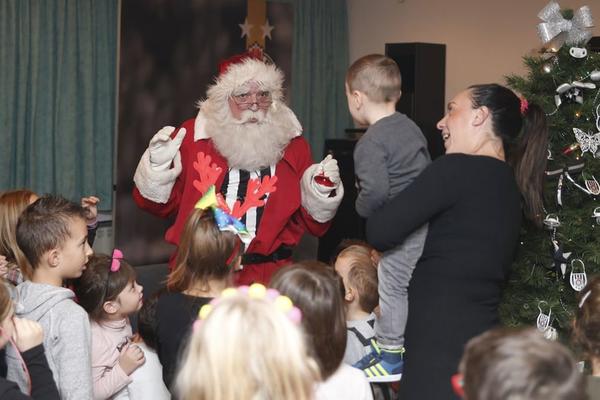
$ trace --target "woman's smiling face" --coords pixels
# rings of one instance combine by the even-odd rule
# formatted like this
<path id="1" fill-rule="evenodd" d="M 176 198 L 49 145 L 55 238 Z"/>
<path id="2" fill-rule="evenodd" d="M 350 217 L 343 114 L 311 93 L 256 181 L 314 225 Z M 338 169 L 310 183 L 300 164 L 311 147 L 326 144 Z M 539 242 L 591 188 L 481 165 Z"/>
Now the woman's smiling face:
<path id="1" fill-rule="evenodd" d="M 446 153 L 463 153 L 470 154 L 475 147 L 477 138 L 472 131 L 475 114 L 477 110 L 473 108 L 469 89 L 465 90 L 456 95 L 448 104 L 447 112 L 445 116 L 437 123 L 437 127 L 441 132 L 446 150 Z"/>

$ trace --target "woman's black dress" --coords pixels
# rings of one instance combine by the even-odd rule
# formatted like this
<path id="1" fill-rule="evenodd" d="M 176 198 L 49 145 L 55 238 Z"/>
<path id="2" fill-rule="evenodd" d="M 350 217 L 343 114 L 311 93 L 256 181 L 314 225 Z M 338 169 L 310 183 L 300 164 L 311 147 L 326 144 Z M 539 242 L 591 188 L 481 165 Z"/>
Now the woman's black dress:
<path id="1" fill-rule="evenodd" d="M 450 378 L 455 373 L 466 342 L 471 338 L 499 324 L 498 309 L 502 286 L 507 276 L 517 245 L 521 220 L 520 195 L 511 166 L 495 158 L 460 154 L 450 154 L 437 159 L 406 189 L 372 216 L 367 223 L 367 240 L 380 250 L 387 250 L 400 244 L 415 229 L 429 221 L 429 230 L 423 252 L 409 285 L 409 312 L 405 338 L 406 349 L 404 370 L 400 392 L 402 400 L 432 400 L 457 398 L 452 392 Z"/>

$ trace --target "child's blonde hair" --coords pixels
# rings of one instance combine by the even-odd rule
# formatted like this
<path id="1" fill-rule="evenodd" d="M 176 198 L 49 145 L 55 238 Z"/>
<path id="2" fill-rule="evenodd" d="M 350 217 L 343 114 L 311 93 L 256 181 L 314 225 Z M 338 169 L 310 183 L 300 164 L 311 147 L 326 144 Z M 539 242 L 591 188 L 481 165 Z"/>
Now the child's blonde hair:
<path id="1" fill-rule="evenodd" d="M 239 238 L 234 233 L 227 231 L 220 231 L 216 223 L 212 210 L 194 209 L 189 215 L 183 230 L 179 244 L 176 259 L 176 267 L 169 275 L 167 279 L 167 288 L 171 291 L 181 292 L 187 289 L 194 283 L 201 283 L 206 284 L 211 279 L 226 279 L 230 277 L 240 252 Z"/>
<path id="2" fill-rule="evenodd" d="M 352 263 L 350 267 L 351 269 L 354 263 L 362 265 L 367 265 L 373 267 L 375 270 L 377 266 L 376 266 L 373 259 L 373 249 L 367 246 L 360 244 L 354 244 L 347 247 L 340 251 L 336 258 L 348 258 Z"/>
<path id="3" fill-rule="evenodd" d="M 372 313 L 379 303 L 378 282 L 377 269 L 369 264 L 359 263 L 353 260 L 346 279 L 347 285 L 355 289 L 358 295 L 358 303 L 363 312 Z"/>
<path id="4" fill-rule="evenodd" d="M 301 330 L 283 313 L 267 300 L 240 296 L 221 298 L 198 330 L 193 333 L 183 358 L 182 366 L 177 377 L 176 386 L 179 397 L 183 400 L 255 400 L 259 399 L 298 400 L 308 400 L 314 398 L 314 383 L 319 380 L 318 366 L 309 356 Z"/>
<path id="5" fill-rule="evenodd" d="M 377 267 L 373 259 L 372 249 L 369 245 L 355 244 L 347 247 L 340 252 L 337 257 L 338 259 L 342 258 L 348 261 L 348 271 L 345 284 L 355 289 L 358 294 L 360 308 L 365 312 L 371 313 L 377 306 L 379 302 Z"/>
<path id="6" fill-rule="evenodd" d="M 371 54 L 362 57 L 355 61 L 349 68 L 346 75 L 346 82 L 351 92 L 356 90 L 366 94 L 371 101 L 378 103 L 382 103 L 397 102 L 401 96 L 401 74 L 398 66 L 395 61 L 383 55 L 377 54 Z"/>
<path id="7" fill-rule="evenodd" d="M 0 278 L 0 322 L 4 321 L 9 315 L 12 310 L 13 306 L 13 302 L 12 302 L 9 290 L 4 281 Z"/>
<path id="8" fill-rule="evenodd" d="M 32 275 L 32 269 L 17 243 L 16 236 L 16 228 L 19 217 L 32 200 L 36 194 L 29 190 L 24 189 L 9 191 L 0 194 L 0 255 L 5 256 L 8 262 L 16 264 L 26 278 L 31 279 Z"/>
<path id="9" fill-rule="evenodd" d="M 581 347 L 585 357 L 589 360 L 596 359 L 600 359 L 600 275 L 592 277 L 585 288 L 580 292 L 579 299 L 579 306 L 576 310 L 575 319 L 573 323 L 573 331 L 572 333 L 574 342 Z"/>

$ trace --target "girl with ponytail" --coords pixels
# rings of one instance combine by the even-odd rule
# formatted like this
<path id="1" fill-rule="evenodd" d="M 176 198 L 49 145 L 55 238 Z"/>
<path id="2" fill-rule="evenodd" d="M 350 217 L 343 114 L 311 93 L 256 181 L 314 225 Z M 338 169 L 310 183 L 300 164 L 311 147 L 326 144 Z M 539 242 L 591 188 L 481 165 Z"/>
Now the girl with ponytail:
<path id="1" fill-rule="evenodd" d="M 193 324 L 201 307 L 209 302 L 226 288 L 232 285 L 233 272 L 240 266 L 242 248 L 242 244 L 238 236 L 226 227 L 221 227 L 217 221 L 214 210 L 197 208 L 190 213 L 183 230 L 179 244 L 175 269 L 167 276 L 166 291 L 157 296 L 155 313 L 158 356 L 163 368 L 163 379 L 168 388 L 171 390 L 180 353 L 188 339 Z"/>
<path id="2" fill-rule="evenodd" d="M 400 245 L 412 231 L 429 222 L 429 230 L 423 253 L 415 269 L 409 288 L 409 310 L 405 338 L 405 361 L 400 394 L 402 399 L 454 399 L 450 379 L 455 372 L 465 344 L 471 338 L 499 324 L 498 308 L 502 287 L 508 275 L 518 240 L 522 215 L 540 225 L 542 212 L 542 185 L 547 153 L 547 128 L 544 114 L 539 107 L 522 100 L 508 88 L 495 84 L 473 85 L 457 95 L 449 102 L 446 115 L 438 123 L 447 153 L 436 160 L 407 188 L 368 219 L 367 226 L 367 239 L 377 250 L 384 251 Z"/>

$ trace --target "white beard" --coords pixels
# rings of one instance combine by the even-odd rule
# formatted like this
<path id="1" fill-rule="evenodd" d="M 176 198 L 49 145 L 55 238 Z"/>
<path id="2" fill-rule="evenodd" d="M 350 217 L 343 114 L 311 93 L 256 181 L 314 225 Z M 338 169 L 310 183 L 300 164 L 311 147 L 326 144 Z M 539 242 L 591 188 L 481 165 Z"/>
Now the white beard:
<path id="1" fill-rule="evenodd" d="M 210 112 L 213 107 L 207 101 L 202 104 L 202 109 L 206 118 L 206 133 L 212 140 L 217 150 L 227 160 L 229 168 L 236 168 L 250 171 L 254 171 L 268 166 L 277 164 L 282 157 L 286 147 L 295 135 L 296 130 L 295 119 L 286 107 L 276 107 L 272 105 L 267 112 L 246 110 L 242 114 L 240 120 L 233 118 L 226 103 L 224 107 L 227 111 L 225 116 L 222 110 L 216 113 Z M 257 122 L 248 122 L 254 118 Z"/>

